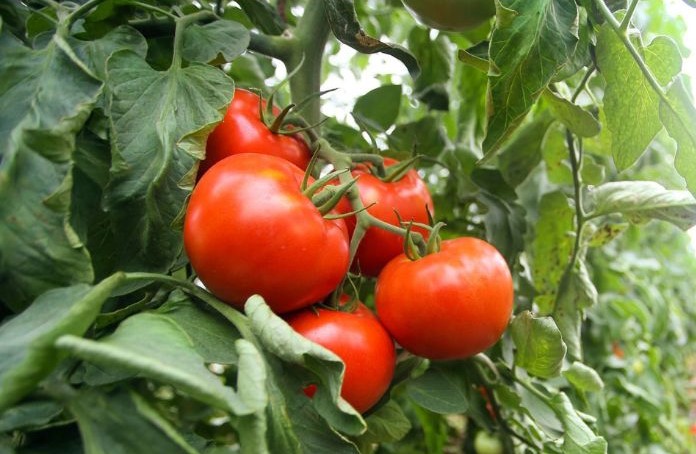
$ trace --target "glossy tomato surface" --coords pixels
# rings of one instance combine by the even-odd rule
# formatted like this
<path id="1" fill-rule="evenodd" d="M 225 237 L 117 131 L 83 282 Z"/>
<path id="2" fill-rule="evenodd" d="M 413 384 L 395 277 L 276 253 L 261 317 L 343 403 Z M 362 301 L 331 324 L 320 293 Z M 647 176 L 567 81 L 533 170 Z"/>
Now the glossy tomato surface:
<path id="1" fill-rule="evenodd" d="M 481 352 L 495 344 L 505 330 L 511 315 L 513 302 L 513 284 L 510 272 L 504 258 L 493 246 L 482 240 L 467 237 L 443 241 L 439 251 L 412 262 L 403 254 L 392 260 L 384 269 L 378 279 L 375 292 L 377 313 L 384 326 L 402 347 L 414 354 L 432 359 L 449 359 L 466 358 Z"/>
<path id="2" fill-rule="evenodd" d="M 274 133 L 261 121 L 259 109 L 259 96 L 249 91 L 241 89 L 236 89 L 232 100 L 221 123 L 215 128 L 208 138 L 206 148 L 206 157 L 200 166 L 199 175 L 203 175 L 210 167 L 222 159 L 235 154 L 246 153 L 257 153 L 277 156 L 287 160 L 305 170 L 311 157 L 311 151 L 300 135 L 287 135 Z M 274 115 L 280 114 L 280 110 L 274 107 Z M 264 99 L 262 108 L 266 109 L 266 103 Z"/>
<path id="3" fill-rule="evenodd" d="M 363 413 L 377 403 L 387 390 L 393 376 L 396 361 L 394 343 L 388 333 L 369 309 L 360 303 L 354 313 L 319 308 L 315 311 L 307 309 L 290 316 L 287 321 L 298 333 L 333 352 L 342 359 L 345 364 L 344 378 L 341 393 L 342 397 L 358 411 Z"/>
<path id="4" fill-rule="evenodd" d="M 418 20 L 425 25 L 436 29 L 448 31 L 463 31 L 480 25 L 495 14 L 495 5 L 494 0 L 402 0 L 407 10 Z"/>
<path id="5" fill-rule="evenodd" d="M 433 204 L 431 196 L 427 187 L 414 168 L 410 170 L 401 179 L 391 182 L 386 182 L 371 174 L 366 167 L 362 166 L 352 171 L 353 176 L 357 178 L 357 184 L 361 199 L 365 206 L 370 206 L 367 211 L 376 218 L 394 225 L 399 225 L 399 215 L 404 222 L 412 221 L 424 224 L 428 223 L 427 208 L 433 213 Z M 392 259 L 404 251 L 404 238 L 400 235 L 388 232 L 378 227 L 370 227 L 361 242 L 355 258 L 354 268 L 367 276 L 377 276 L 385 265 Z M 351 217 L 345 219 L 351 236 L 355 227 L 355 218 Z M 388 158 L 384 160 L 387 169 L 398 162 Z M 427 231 L 415 226 L 413 230 L 425 235 Z M 345 205 L 341 205 L 341 211 L 350 211 L 350 207 L 346 210 Z"/>
<path id="6" fill-rule="evenodd" d="M 184 240 L 186 251 L 193 267 L 206 287 L 222 300 L 239 307 L 253 294 L 261 294 L 276 313 L 283 313 L 309 305 L 321 299 L 337 287 L 347 271 L 349 254 L 347 229 L 343 220 L 325 220 L 312 202 L 299 190 L 304 171 L 289 162 L 278 157 L 256 154 L 241 154 L 226 158 L 211 168 L 196 185 L 189 203 L 184 224 Z"/>

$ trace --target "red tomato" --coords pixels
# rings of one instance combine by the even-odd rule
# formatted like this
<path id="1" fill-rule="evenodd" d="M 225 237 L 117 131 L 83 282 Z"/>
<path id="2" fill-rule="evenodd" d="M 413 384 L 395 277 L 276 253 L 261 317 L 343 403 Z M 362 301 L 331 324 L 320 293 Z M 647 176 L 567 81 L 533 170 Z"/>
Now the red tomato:
<path id="1" fill-rule="evenodd" d="M 432 359 L 449 359 L 466 358 L 481 352 L 493 345 L 502 336 L 511 315 L 513 300 L 513 285 L 510 272 L 502 255 L 492 246 L 486 242 L 475 238 L 466 237 L 441 242 L 441 250 L 413 262 L 403 254 L 394 259 L 384 268 L 377 281 L 375 293 L 377 313 L 384 326 L 402 347 L 414 354 Z"/>
<path id="2" fill-rule="evenodd" d="M 427 224 L 428 220 L 426 205 L 433 213 L 433 204 L 431 196 L 427 187 L 414 169 L 409 170 L 401 179 L 391 182 L 386 182 L 371 174 L 367 168 L 363 166 L 352 171 L 353 176 L 357 178 L 357 184 L 363 204 L 368 206 L 374 203 L 367 211 L 375 217 L 393 225 L 399 225 L 397 211 L 404 222 L 412 221 Z M 370 227 L 361 242 L 355 258 L 354 268 L 367 276 L 377 276 L 385 265 L 392 259 L 404 251 L 404 238 L 397 234 L 388 232 L 378 227 Z M 351 236 L 355 228 L 355 217 L 345 219 Z M 415 226 L 412 230 L 427 236 L 426 230 Z M 384 160 L 387 166 L 395 165 L 397 161 L 388 158 Z M 344 204 L 339 210 L 346 212 L 352 210 Z"/>
<path id="3" fill-rule="evenodd" d="M 259 113 L 259 96 L 249 91 L 241 89 L 236 89 L 232 100 L 222 121 L 208 137 L 206 148 L 206 159 L 200 164 L 199 176 L 204 174 L 211 166 L 228 156 L 243 153 L 257 153 L 278 156 L 293 163 L 302 169 L 306 169 L 312 154 L 306 142 L 298 135 L 289 135 L 273 133 L 261 120 Z M 280 110 L 274 106 L 273 113 L 279 115 Z M 265 109 L 267 101 L 263 100 L 263 108 Z"/>
<path id="4" fill-rule="evenodd" d="M 304 171 L 289 162 L 278 157 L 258 154 L 239 154 L 222 160 L 208 171 L 194 189 L 187 210 L 184 229 L 184 244 L 192 265 L 207 288 L 222 300 L 239 307 L 253 294 L 260 294 L 275 312 L 282 313 L 301 308 L 320 300 L 337 287 L 347 271 L 349 254 L 347 229 L 343 220 L 326 220 L 300 189 Z"/>
<path id="5" fill-rule="evenodd" d="M 287 321 L 298 333 L 333 352 L 345 362 L 345 370 L 341 393 L 342 397 L 361 413 L 366 411 L 379 401 L 388 388 L 393 376 L 396 361 L 394 343 L 388 333 L 369 309 L 360 303 L 355 311 L 351 313 L 321 308 L 316 309 L 316 313 L 312 310 L 306 309 L 291 316 Z M 309 387 L 305 392 L 311 396 L 315 389 Z"/>

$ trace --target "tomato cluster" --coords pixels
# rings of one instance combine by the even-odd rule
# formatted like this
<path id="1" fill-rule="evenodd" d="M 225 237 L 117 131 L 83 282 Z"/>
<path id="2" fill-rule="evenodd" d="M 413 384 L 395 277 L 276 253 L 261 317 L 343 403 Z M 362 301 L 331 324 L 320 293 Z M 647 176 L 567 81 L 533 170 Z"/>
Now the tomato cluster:
<path id="1" fill-rule="evenodd" d="M 429 190 L 416 171 L 387 158 L 383 165 L 355 164 L 351 172 L 362 204 L 367 207 L 367 215 L 351 215 L 352 207 L 344 197 L 336 208 L 326 207 L 327 194 L 340 197 L 339 186 L 314 187 L 315 180 L 305 172 L 310 149 L 300 135 L 279 135 L 268 127 L 259 114 L 264 104 L 255 94 L 238 89 L 223 121 L 209 136 L 207 157 L 189 202 L 184 225 L 184 244 L 192 266 L 205 286 L 220 299 L 240 309 L 249 296 L 257 293 L 300 334 L 334 352 L 346 365 L 341 395 L 361 413 L 375 405 L 389 388 L 396 364 L 394 339 L 406 351 L 431 359 L 453 359 L 470 357 L 492 346 L 501 336 L 511 316 L 513 296 L 512 279 L 505 260 L 493 246 L 479 239 L 467 238 L 428 242 L 438 246 L 419 259 L 404 253 L 404 225 L 426 238 L 438 235 L 427 228 L 434 209 Z M 341 287 L 350 266 L 350 240 L 359 225 L 366 230 L 354 257 L 353 270 L 366 277 L 376 277 L 375 298 L 377 317 L 363 303 L 310 307 Z M 312 395 L 311 386 L 304 391 Z"/>

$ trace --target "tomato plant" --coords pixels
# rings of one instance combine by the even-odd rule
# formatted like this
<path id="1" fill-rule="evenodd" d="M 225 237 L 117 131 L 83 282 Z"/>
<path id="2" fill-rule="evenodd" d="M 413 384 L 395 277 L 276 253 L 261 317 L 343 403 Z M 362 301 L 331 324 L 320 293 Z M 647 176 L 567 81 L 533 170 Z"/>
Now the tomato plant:
<path id="1" fill-rule="evenodd" d="M 479 239 L 467 237 L 443 242 L 439 251 L 414 261 L 403 254 L 389 262 L 378 278 L 375 294 L 377 312 L 381 321 L 399 344 L 411 353 L 431 359 L 445 359 L 466 358 L 481 352 L 490 347 L 500 338 L 511 317 L 513 300 L 513 285 L 511 275 L 505 260 L 493 246 Z"/>
<path id="2" fill-rule="evenodd" d="M 348 267 L 348 237 L 344 220 L 326 220 L 299 188 L 305 174 L 298 167 L 278 157 L 248 153 L 228 157 L 211 168 L 198 183 L 189 202 L 184 228 L 184 242 L 188 256 L 201 281 L 218 297 L 239 307 L 253 294 L 261 294 L 273 309 L 281 314 L 316 302 L 333 290 L 341 281 Z"/>
<path id="3" fill-rule="evenodd" d="M 425 224 L 429 222 L 428 211 L 434 212 L 433 202 L 427 187 L 414 169 L 409 170 L 395 180 L 384 181 L 363 165 L 351 171 L 357 181 L 357 185 L 363 204 L 368 207 L 366 211 L 376 218 L 399 227 L 401 222 L 411 222 Z M 377 276 L 389 260 L 404 251 L 404 237 L 375 226 L 368 228 L 357 250 L 354 267 L 366 276 Z M 351 234 L 355 231 L 355 217 L 350 217 L 345 220 Z M 387 158 L 384 162 L 387 169 L 396 165 L 398 161 Z M 426 229 L 415 225 L 413 231 L 426 235 Z"/>
<path id="4" fill-rule="evenodd" d="M 235 154 L 246 153 L 256 153 L 277 156 L 287 160 L 305 170 L 311 157 L 311 152 L 307 144 L 301 136 L 272 131 L 268 125 L 263 122 L 260 116 L 260 111 L 266 109 L 267 103 L 256 94 L 244 89 L 236 89 L 233 98 L 226 111 L 224 118 L 208 137 L 206 148 L 206 157 L 200 164 L 199 176 L 203 174 L 213 165 L 224 158 Z M 273 105 L 273 114 L 277 116 L 281 110 Z"/>
<path id="5" fill-rule="evenodd" d="M 467 0 L 397 1 L 310 0 L 280 1 L 123 0 L 9 1 L 0 4 L 0 452 L 122 452 L 384 453 L 501 452 L 585 453 L 696 452 L 696 438 L 691 434 L 696 362 L 696 255 L 685 231 L 696 226 L 695 111 L 689 76 L 693 1 L 625 0 Z M 345 328 L 367 335 L 378 321 L 364 311 L 330 310 L 344 293 L 357 294 L 400 341 L 354 341 Z M 338 356 L 294 330 L 295 318 L 326 327 Z M 389 159 L 415 156 L 419 159 L 403 178 Z M 301 391 L 311 384 L 317 389 L 311 400 Z M 311 149 L 315 163 L 304 179 Z M 333 208 L 340 199 L 351 207 Z"/>
<path id="6" fill-rule="evenodd" d="M 403 0 L 404 5 L 409 12 L 422 23 L 430 27 L 441 30 L 450 31 L 460 31 L 469 29 L 478 26 L 495 14 L 495 4 L 493 0 Z"/>
<path id="7" fill-rule="evenodd" d="M 345 364 L 345 371 L 341 391 L 341 396 L 362 414 L 379 401 L 388 388 L 393 375 L 396 357 L 393 341 L 379 321 L 367 307 L 360 302 L 353 312 L 320 308 L 313 310 L 307 309 L 289 316 L 287 322 L 294 330 L 336 354 Z"/>

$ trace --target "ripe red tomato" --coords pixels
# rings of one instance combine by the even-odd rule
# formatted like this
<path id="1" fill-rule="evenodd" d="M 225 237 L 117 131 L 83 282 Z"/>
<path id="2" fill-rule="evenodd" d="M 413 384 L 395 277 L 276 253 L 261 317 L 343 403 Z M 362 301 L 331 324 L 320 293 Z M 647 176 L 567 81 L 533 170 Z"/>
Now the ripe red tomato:
<path id="1" fill-rule="evenodd" d="M 275 312 L 282 313 L 301 308 L 320 300 L 337 287 L 347 271 L 349 254 L 347 229 L 343 220 L 326 220 L 300 189 L 304 171 L 289 162 L 278 157 L 258 154 L 238 154 L 220 161 L 205 174 L 193 191 L 186 214 L 184 229 L 184 244 L 192 265 L 207 288 L 222 300 L 239 307 L 253 294 L 260 294 Z"/>
<path id="2" fill-rule="evenodd" d="M 411 221 L 427 224 L 428 220 L 426 205 L 433 213 L 433 204 L 431 196 L 427 187 L 414 168 L 410 170 L 398 181 L 386 182 L 371 174 L 368 168 L 361 166 L 352 171 L 352 175 L 357 178 L 357 184 L 362 202 L 366 206 L 373 205 L 366 211 L 377 218 L 393 225 L 399 225 L 399 218 L 396 213 L 406 222 Z M 404 238 L 397 234 L 388 232 L 378 227 L 370 227 L 361 242 L 355 257 L 354 268 L 367 276 L 377 276 L 385 265 L 404 250 Z M 351 236 L 355 228 L 355 217 L 345 219 Z M 427 230 L 415 226 L 412 230 L 427 236 Z M 398 162 L 388 158 L 384 162 L 388 167 Z M 344 213 L 352 209 L 343 204 L 340 208 Z"/>
<path id="3" fill-rule="evenodd" d="M 482 240 L 466 237 L 442 242 L 440 251 L 413 261 L 402 254 L 394 259 L 384 268 L 377 281 L 375 293 L 377 313 L 384 326 L 402 347 L 414 354 L 432 359 L 447 359 L 466 358 L 481 352 L 493 345 L 502 336 L 511 315 L 513 300 L 513 285 L 511 275 L 504 258 L 493 246 Z"/>
<path id="4" fill-rule="evenodd" d="M 206 148 L 206 158 L 200 165 L 199 175 L 203 175 L 211 166 L 224 158 L 235 154 L 246 153 L 257 153 L 278 156 L 291 162 L 304 170 L 307 166 L 312 154 L 306 142 L 298 135 L 291 135 L 277 134 L 272 131 L 261 121 L 259 111 L 259 96 L 249 91 L 241 89 L 236 89 L 232 100 L 221 123 L 215 128 L 208 138 Z M 274 106 L 273 112 L 277 116 L 281 111 Z M 262 100 L 263 108 L 266 108 L 266 101 Z"/>
<path id="5" fill-rule="evenodd" d="M 402 0 L 406 8 L 417 20 L 430 27 L 441 30 L 452 31 L 463 31 L 478 26 L 495 14 L 495 4 L 493 0 Z"/>
<path id="6" fill-rule="evenodd" d="M 396 361 L 394 343 L 388 333 L 369 309 L 360 303 L 354 312 L 348 312 L 319 308 L 315 311 L 306 309 L 290 316 L 288 322 L 298 333 L 333 352 L 345 362 L 345 370 L 341 393 L 342 397 L 361 413 L 366 411 L 379 401 L 388 388 L 393 376 Z M 313 394 L 313 390 L 305 390 L 308 395 Z"/>

